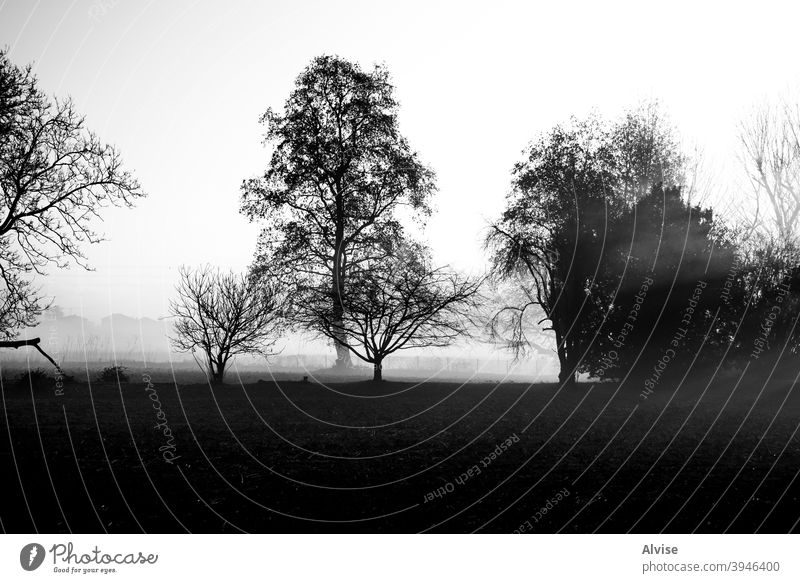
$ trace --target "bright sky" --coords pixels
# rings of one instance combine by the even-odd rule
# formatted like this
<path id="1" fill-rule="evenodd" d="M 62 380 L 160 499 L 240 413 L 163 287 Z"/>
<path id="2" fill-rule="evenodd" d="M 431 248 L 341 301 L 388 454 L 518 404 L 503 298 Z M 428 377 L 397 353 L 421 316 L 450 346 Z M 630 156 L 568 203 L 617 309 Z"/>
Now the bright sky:
<path id="1" fill-rule="evenodd" d="M 57 2 L 0 0 L 0 41 L 19 65 L 32 62 L 46 92 L 72 96 L 92 127 L 103 139 L 116 144 L 150 196 L 134 209 L 109 212 L 101 229 L 110 240 L 86 250 L 95 272 L 61 271 L 42 281 L 43 289 L 70 311 L 95 319 L 114 312 L 153 317 L 165 316 L 179 265 L 209 263 L 242 269 L 250 262 L 259 229 L 237 213 L 241 180 L 263 172 L 267 159 L 258 118 L 267 107 L 281 107 L 299 73 L 316 54 L 338 54 L 366 66 L 383 61 L 392 73 L 401 105 L 401 129 L 421 156 L 438 174 L 437 214 L 425 233 L 439 260 L 470 270 L 481 265 L 480 234 L 487 220 L 501 211 L 511 168 L 530 139 L 553 124 L 592 109 L 611 114 L 644 98 L 659 98 L 685 134 L 703 146 L 710 157 L 724 161 L 733 153 L 736 120 L 756 101 L 800 79 L 797 30 L 800 8 L 789 3 L 659 3 L 479 2 L 333 2 L 311 1 L 234 2 L 87 0 Z"/>

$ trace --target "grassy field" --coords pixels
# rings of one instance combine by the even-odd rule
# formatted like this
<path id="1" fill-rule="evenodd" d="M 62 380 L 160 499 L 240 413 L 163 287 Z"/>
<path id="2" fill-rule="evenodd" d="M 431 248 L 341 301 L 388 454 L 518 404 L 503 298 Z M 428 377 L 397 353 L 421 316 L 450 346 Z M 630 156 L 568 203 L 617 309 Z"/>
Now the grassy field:
<path id="1" fill-rule="evenodd" d="M 324 385 L 286 380 L 223 385 L 159 383 L 135 373 L 128 383 L 67 383 L 60 394 L 53 382 L 34 388 L 3 380 L 0 422 L 0 461 L 4 483 L 0 519 L 6 532 L 289 532 L 631 532 L 786 532 L 797 528 L 800 457 L 796 431 L 800 415 L 800 396 L 790 380 L 774 380 L 768 384 L 732 379 L 660 387 L 645 400 L 640 385 L 584 384 L 565 390 L 553 384 L 493 384 L 358 382 Z"/>

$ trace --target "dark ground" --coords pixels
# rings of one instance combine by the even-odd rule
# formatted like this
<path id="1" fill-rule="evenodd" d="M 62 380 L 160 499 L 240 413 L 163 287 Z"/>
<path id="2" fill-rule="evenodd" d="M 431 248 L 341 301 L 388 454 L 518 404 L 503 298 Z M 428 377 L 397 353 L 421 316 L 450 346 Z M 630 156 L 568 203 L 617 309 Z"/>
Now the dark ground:
<path id="1" fill-rule="evenodd" d="M 786 378 L 763 385 L 747 378 L 736 386 L 736 376 L 707 385 L 695 376 L 691 384 L 660 385 L 649 399 L 640 397 L 641 385 L 587 384 L 560 390 L 554 384 L 346 383 L 324 386 L 299 382 L 230 384 L 211 390 L 208 385 L 154 384 L 168 424 L 175 437 L 175 463 L 166 463 L 158 450 L 166 441 L 140 374 L 126 384 L 69 383 L 60 397 L 51 383 L 32 389 L 4 379 L 0 418 L 0 470 L 4 483 L 0 517 L 5 532 L 364 532 L 511 532 L 518 529 L 535 532 L 786 532 L 799 529 L 800 455 L 796 431 L 800 420 L 800 392 Z M 480 461 L 514 433 L 520 438 L 484 467 Z M 465 479 L 456 479 L 476 465 L 482 470 Z"/>

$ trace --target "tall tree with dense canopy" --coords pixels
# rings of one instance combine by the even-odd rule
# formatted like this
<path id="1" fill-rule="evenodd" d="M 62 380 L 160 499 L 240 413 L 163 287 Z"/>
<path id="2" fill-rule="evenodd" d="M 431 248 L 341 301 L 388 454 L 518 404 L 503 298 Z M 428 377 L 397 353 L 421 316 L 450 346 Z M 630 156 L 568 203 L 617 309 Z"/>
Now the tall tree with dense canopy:
<path id="1" fill-rule="evenodd" d="M 614 287 L 603 323 L 594 336 L 581 370 L 599 378 L 622 378 L 633 371 L 649 371 L 666 350 L 671 361 L 700 362 L 723 353 L 729 343 L 741 314 L 728 313 L 726 309 L 725 281 L 736 261 L 736 247 L 715 219 L 712 209 L 689 203 L 678 187 L 665 188 L 657 184 L 632 207 L 626 210 L 615 224 L 615 237 L 608 245 L 601 269 L 614 275 Z M 682 366 L 671 366 L 671 375 L 683 372 Z M 694 358 L 701 349 L 702 354 Z"/>
<path id="2" fill-rule="evenodd" d="M 28 345 L 38 346 L 38 340 L 8 341 L 19 329 L 34 324 L 47 304 L 30 281 L 33 274 L 43 274 L 48 266 L 63 267 L 71 261 L 87 268 L 81 245 L 98 242 L 101 238 L 92 228 L 102 208 L 108 206 L 132 206 L 136 199 L 144 196 L 137 181 L 123 169 L 119 153 L 85 128 L 84 118 L 77 113 L 71 100 L 50 99 L 39 87 L 30 67 L 20 68 L 11 62 L 6 51 L 0 51 L 0 278 L 2 282 L 0 293 L 0 335 L 6 339 L 0 346 L 13 347 Z"/>
<path id="3" fill-rule="evenodd" d="M 597 332 L 609 312 L 620 272 L 608 269 L 606 258 L 621 232 L 616 226 L 630 207 L 645 195 L 653 184 L 665 179 L 676 180 L 681 176 L 683 161 L 670 130 L 652 107 L 642 107 L 631 111 L 614 125 L 593 116 L 555 128 L 532 143 L 523 161 L 515 166 L 506 208 L 499 221 L 491 225 L 486 242 L 492 254 L 495 275 L 501 280 L 516 282 L 520 291 L 516 301 L 501 308 L 491 320 L 490 329 L 493 336 L 504 340 L 519 356 L 532 344 L 528 338 L 532 312 L 538 314 L 538 324 L 552 332 L 560 367 L 559 380 L 566 383 L 574 382 Z"/>
<path id="4" fill-rule="evenodd" d="M 512 192 L 500 221 L 492 225 L 487 241 L 492 251 L 496 273 L 502 278 L 516 277 L 525 291 L 526 300 L 523 304 L 505 307 L 492 319 L 493 333 L 503 329 L 516 352 L 524 351 L 528 345 L 525 328 L 526 314 L 529 310 L 541 310 L 546 329 L 554 332 L 561 382 L 573 382 L 581 355 L 584 350 L 585 329 L 592 326 L 593 312 L 588 298 L 595 283 L 608 212 L 608 185 L 612 183 L 612 156 L 603 129 L 595 119 L 569 128 L 558 127 L 530 147 L 527 160 L 515 166 Z"/>
<path id="5" fill-rule="evenodd" d="M 267 128 L 266 141 L 274 147 L 264 176 L 243 183 L 242 210 L 251 220 L 264 219 L 267 224 L 260 237 L 253 271 L 278 278 L 291 288 L 293 320 L 303 328 L 317 333 L 326 331 L 317 311 L 306 307 L 317 304 L 320 297 L 328 298 L 329 322 L 343 320 L 348 278 L 360 271 L 362 265 L 375 260 L 390 241 L 403 237 L 397 211 L 404 206 L 420 219 L 430 214 L 428 199 L 434 188 L 434 173 L 422 164 L 398 129 L 398 106 L 387 70 L 379 65 L 368 71 L 339 57 L 323 56 L 314 59 L 299 76 L 281 114 L 269 109 L 261 119 Z M 338 368 L 350 365 L 350 352 L 342 339 L 334 338 Z"/>

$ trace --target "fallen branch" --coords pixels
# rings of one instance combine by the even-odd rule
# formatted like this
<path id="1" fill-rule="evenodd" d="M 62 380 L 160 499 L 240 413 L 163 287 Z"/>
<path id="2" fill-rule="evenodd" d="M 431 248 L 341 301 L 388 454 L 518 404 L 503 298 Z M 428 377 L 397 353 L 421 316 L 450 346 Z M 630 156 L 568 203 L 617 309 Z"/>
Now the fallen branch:
<path id="1" fill-rule="evenodd" d="M 61 368 L 39 345 L 41 341 L 39 337 L 35 338 L 23 340 L 9 341 L 0 341 L 0 348 L 12 348 L 16 349 L 25 346 L 31 346 L 37 349 L 47 360 L 53 364 L 59 373 L 62 372 Z"/>

